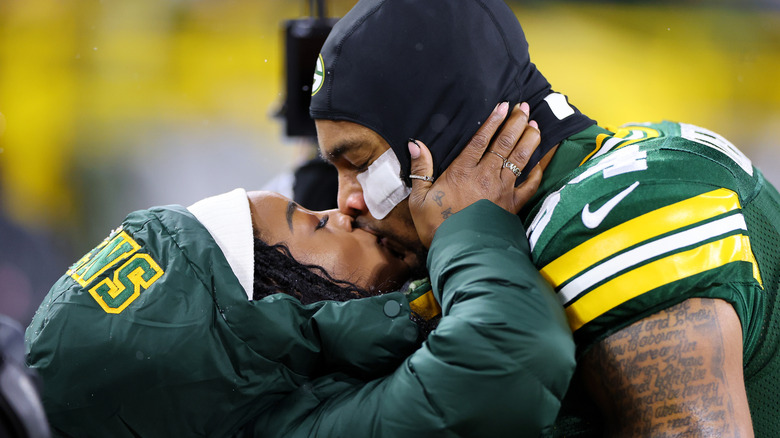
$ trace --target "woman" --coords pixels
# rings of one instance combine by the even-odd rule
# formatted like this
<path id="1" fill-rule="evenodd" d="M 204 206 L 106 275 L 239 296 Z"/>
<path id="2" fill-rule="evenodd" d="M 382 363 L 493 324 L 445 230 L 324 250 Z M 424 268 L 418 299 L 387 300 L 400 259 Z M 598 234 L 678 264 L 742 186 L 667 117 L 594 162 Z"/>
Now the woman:
<path id="1" fill-rule="evenodd" d="M 409 278 L 415 257 L 382 237 L 352 226 L 351 219 L 336 212 L 310 213 L 276 194 L 238 190 L 187 207 L 167 206 L 133 213 L 103 243 L 71 267 L 50 292 L 27 331 L 28 362 L 44 378 L 44 401 L 54 433 L 66 436 L 230 436 L 242 431 L 247 435 L 408 436 L 517 434 L 518 427 L 532 434 L 552 423 L 573 369 L 573 344 L 558 305 L 528 259 L 528 247 L 516 213 L 537 187 L 542 169 L 537 169 L 519 189 L 482 142 L 496 131 L 506 114 L 492 114 L 466 152 L 452 165 L 462 173 L 446 171 L 435 183 L 415 179 L 409 203 L 421 241 L 431 243 L 427 266 L 443 314 L 439 326 L 421 346 L 405 294 L 391 291 Z M 528 156 L 539 140 L 537 129 L 525 129 L 526 118 L 513 114 L 500 135 L 513 136 L 511 157 Z M 431 175 L 430 155 L 425 147 L 410 143 L 414 174 Z M 466 188 L 451 176 L 464 173 L 487 183 Z M 455 215 L 444 221 L 441 199 Z"/>

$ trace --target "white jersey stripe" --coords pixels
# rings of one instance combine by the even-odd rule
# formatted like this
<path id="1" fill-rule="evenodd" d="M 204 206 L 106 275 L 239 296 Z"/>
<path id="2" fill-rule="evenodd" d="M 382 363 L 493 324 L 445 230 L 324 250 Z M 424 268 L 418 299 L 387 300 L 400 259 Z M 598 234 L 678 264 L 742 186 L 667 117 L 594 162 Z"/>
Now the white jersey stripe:
<path id="1" fill-rule="evenodd" d="M 558 293 L 560 301 L 565 305 L 596 284 L 618 273 L 651 259 L 709 239 L 714 238 L 735 230 L 747 230 L 743 214 L 736 214 L 686 230 L 640 246 L 596 266 L 580 275 L 561 289 Z"/>

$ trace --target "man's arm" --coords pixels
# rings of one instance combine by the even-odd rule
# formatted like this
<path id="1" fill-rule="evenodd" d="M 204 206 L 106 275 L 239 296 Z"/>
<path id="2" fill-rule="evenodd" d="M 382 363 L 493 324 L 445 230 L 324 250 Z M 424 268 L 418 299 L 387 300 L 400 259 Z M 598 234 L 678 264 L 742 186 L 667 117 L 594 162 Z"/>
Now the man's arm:
<path id="1" fill-rule="evenodd" d="M 596 345 L 582 357 L 580 365 L 584 384 L 603 412 L 608 436 L 685 436 L 752 437 L 753 433 L 743 377 L 743 350 L 741 325 L 736 313 L 730 304 L 722 300 L 692 298 L 641 320 L 615 333 Z"/>

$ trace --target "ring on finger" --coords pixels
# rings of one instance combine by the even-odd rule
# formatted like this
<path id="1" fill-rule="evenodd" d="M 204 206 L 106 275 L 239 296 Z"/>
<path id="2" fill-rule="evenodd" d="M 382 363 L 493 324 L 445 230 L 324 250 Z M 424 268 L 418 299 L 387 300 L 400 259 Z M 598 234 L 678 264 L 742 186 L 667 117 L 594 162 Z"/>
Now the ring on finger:
<path id="1" fill-rule="evenodd" d="M 497 152 L 490 150 L 489 152 L 494 154 L 499 157 L 502 160 L 503 164 L 501 165 L 505 165 L 506 162 L 507 164 L 508 159 L 503 156 Z"/>
<path id="2" fill-rule="evenodd" d="M 432 182 L 434 181 L 434 177 L 432 176 L 428 176 L 411 174 L 409 176 L 410 179 L 416 179 L 428 182 Z"/>
<path id="3" fill-rule="evenodd" d="M 507 160 L 504 161 L 503 167 L 509 168 L 513 173 L 516 177 L 520 177 L 522 173 L 521 169 L 513 163 L 512 163 Z"/>
<path id="4" fill-rule="evenodd" d="M 490 152 L 502 159 L 502 169 L 504 168 L 508 168 L 512 171 L 515 176 L 515 177 L 519 177 L 522 173 L 521 169 L 513 163 L 509 162 L 509 160 L 500 154 L 492 150 L 488 152 Z"/>

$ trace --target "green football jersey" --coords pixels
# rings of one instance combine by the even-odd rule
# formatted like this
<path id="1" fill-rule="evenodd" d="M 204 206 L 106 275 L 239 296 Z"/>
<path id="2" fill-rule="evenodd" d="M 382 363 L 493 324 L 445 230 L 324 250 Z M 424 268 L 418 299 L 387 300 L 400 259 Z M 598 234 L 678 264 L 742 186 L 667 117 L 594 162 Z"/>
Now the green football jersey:
<path id="1" fill-rule="evenodd" d="M 778 347 L 778 278 L 780 274 L 780 195 L 743 154 L 722 136 L 702 128 L 682 123 L 628 124 L 613 132 L 594 126 L 564 141 L 546 171 L 542 188 L 524 213 L 535 266 L 555 288 L 577 342 L 579 355 L 601 339 L 651 314 L 692 297 L 720 298 L 732 304 L 743 327 L 745 381 L 756 436 L 772 436 L 780 427 L 780 395 L 776 382 L 780 381 L 780 359 L 775 352 Z M 560 420 L 570 425 L 580 421 L 569 416 L 571 406 L 564 406 Z M 561 435 L 582 436 L 576 427 Z"/>

